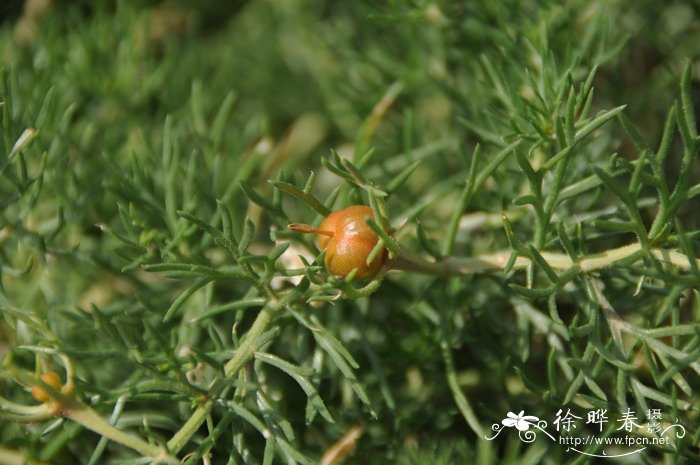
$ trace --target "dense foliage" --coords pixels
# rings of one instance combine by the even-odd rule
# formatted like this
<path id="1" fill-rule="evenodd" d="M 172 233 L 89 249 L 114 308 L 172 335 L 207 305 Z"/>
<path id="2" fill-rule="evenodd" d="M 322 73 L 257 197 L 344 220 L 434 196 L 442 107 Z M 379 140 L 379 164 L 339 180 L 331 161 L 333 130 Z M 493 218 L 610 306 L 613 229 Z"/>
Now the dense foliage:
<path id="1" fill-rule="evenodd" d="M 661 425 L 681 424 L 687 434 L 637 455 L 641 463 L 698 464 L 700 381 L 700 271 L 696 258 L 700 245 L 697 106 L 700 99 L 700 9 L 694 2 L 505 0 L 476 2 L 269 0 L 164 3 L 114 0 L 102 2 L 28 2 L 23 14 L 8 5 L 0 30 L 3 72 L 0 84 L 0 312 L 0 464 L 215 463 L 317 463 L 348 432 L 357 448 L 345 463 L 449 464 L 596 463 L 597 459 L 541 438 L 527 445 L 512 431 L 486 441 L 507 413 L 524 411 L 551 423 L 560 408 L 584 418 L 593 409 L 607 409 L 612 420 L 601 435 L 619 434 L 614 418 L 631 408 L 645 427 L 644 411 L 659 410 Z M 437 269 L 392 270 L 370 281 L 343 280 L 328 274 L 312 238 L 287 230 L 288 223 L 318 224 L 329 210 L 366 203 L 396 231 L 391 238 L 371 220 L 392 256 L 404 249 L 429 262 L 449 264 L 450 276 Z M 64 391 L 38 380 L 48 370 L 60 374 Z M 580 448 L 595 456 L 605 449 L 591 445 Z M 629 463 L 610 457 L 603 463 Z"/>

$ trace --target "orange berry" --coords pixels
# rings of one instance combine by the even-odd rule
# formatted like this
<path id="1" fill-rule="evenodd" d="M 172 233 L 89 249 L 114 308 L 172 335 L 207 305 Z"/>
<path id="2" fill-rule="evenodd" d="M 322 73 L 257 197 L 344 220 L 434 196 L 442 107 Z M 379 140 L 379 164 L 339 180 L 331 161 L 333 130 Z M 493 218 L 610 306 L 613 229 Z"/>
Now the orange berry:
<path id="1" fill-rule="evenodd" d="M 56 372 L 48 371 L 43 373 L 40 378 L 43 382 L 59 391 L 62 386 L 60 376 Z M 34 385 L 31 390 L 31 394 L 34 399 L 40 402 L 47 402 L 51 399 L 47 392 L 42 387 L 38 385 Z"/>
<path id="2" fill-rule="evenodd" d="M 354 205 L 331 213 L 322 221 L 318 229 L 305 225 L 295 224 L 289 225 L 290 229 L 301 232 L 318 234 L 317 242 L 320 248 L 326 251 L 325 260 L 326 267 L 331 273 L 343 277 L 347 276 L 352 270 L 357 269 L 355 278 L 360 279 L 370 278 L 378 272 L 386 258 L 386 250 L 376 256 L 368 265 L 366 260 L 380 239 L 378 235 L 366 224 L 365 219 L 374 217 L 371 207 L 361 205 Z"/>

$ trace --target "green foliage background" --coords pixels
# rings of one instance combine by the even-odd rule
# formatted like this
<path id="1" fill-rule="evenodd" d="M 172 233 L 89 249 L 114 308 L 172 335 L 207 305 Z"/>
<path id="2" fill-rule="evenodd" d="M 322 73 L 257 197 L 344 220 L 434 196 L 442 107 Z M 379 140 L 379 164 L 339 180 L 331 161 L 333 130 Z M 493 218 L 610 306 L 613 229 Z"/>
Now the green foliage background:
<path id="1" fill-rule="evenodd" d="M 0 210 L 0 353 L 8 360 L 0 378 L 0 396 L 14 403 L 35 404 L 16 374 L 53 369 L 66 376 L 55 349 L 75 365 L 78 395 L 103 417 L 157 445 L 168 442 L 208 395 L 215 405 L 203 426 L 192 430 L 178 457 L 189 463 L 278 463 L 313 463 L 353 425 L 366 427 L 348 463 L 542 463 L 600 463 L 543 440 L 525 446 L 512 431 L 489 443 L 481 438 L 511 410 L 550 420 L 562 406 L 584 417 L 587 410 L 662 409 L 665 422 L 679 421 L 689 433 L 666 448 L 651 447 L 638 457 L 643 463 L 698 464 L 700 335 L 697 266 L 674 267 L 655 259 L 651 249 L 667 248 L 695 258 L 699 237 L 696 109 L 700 98 L 700 9 L 695 2 L 506 0 L 494 2 L 259 0 L 232 3 L 57 2 L 34 23 L 35 31 L 19 44 L 16 17 L 6 16 L 0 29 L 2 124 Z M 365 287 L 329 277 L 319 261 L 306 270 L 280 257 L 288 241 L 315 256 L 312 240 L 284 231 L 288 222 L 319 222 L 320 215 L 276 186 L 305 186 L 311 171 L 316 174 L 308 191 L 332 209 L 384 195 L 397 240 L 416 253 L 438 259 L 513 251 L 534 261 L 532 267 L 449 278 L 397 271 Z M 145 463 L 135 452 L 66 419 L 27 423 L 0 421 L 0 463 Z M 608 268 L 589 273 L 553 271 L 539 253 L 546 251 L 585 255 L 640 241 L 641 252 Z M 244 345 L 243 338 L 261 309 L 276 309 L 271 322 L 253 343 L 258 354 L 224 382 L 224 366 Z M 346 182 L 355 166 L 363 182 Z M 303 277 L 296 287 L 282 278 Z M 616 331 L 617 317 L 629 326 Z M 215 379 L 226 386 L 212 391 Z"/>

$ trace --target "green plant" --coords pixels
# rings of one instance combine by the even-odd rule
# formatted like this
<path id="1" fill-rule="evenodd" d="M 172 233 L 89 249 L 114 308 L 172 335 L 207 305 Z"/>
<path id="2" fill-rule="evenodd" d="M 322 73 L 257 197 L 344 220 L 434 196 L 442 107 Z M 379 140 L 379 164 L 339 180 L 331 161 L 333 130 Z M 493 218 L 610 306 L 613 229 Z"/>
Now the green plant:
<path id="1" fill-rule="evenodd" d="M 509 0 L 502 2 L 248 2 L 218 29 L 207 30 L 206 12 L 184 2 L 170 10 L 119 1 L 86 6 L 59 2 L 39 20 L 31 43 L 16 45 L 9 21 L 0 28 L 4 67 L 0 84 L 2 129 L 0 154 L 0 355 L 0 463 L 263 463 L 317 463 L 345 435 L 346 463 L 597 463 L 595 458 L 543 440 L 524 445 L 514 433 L 485 441 L 507 412 L 525 411 L 551 422 L 558 408 L 582 417 L 593 408 L 611 412 L 661 410 L 661 425 L 680 424 L 688 434 L 647 448 L 639 459 L 647 463 L 691 464 L 698 461 L 700 356 L 697 182 L 698 127 L 696 119 L 698 10 L 692 3 L 574 1 L 565 3 Z M 377 236 L 364 263 L 386 256 L 381 273 L 337 273 L 309 237 L 287 229 L 289 223 L 319 224 L 332 211 L 358 204 L 369 206 L 360 220 Z M 44 391 L 47 402 L 31 398 L 31 387 Z M 607 450 L 592 443 L 582 451 L 594 455 Z M 619 435 L 613 421 L 600 435 Z M 642 427 L 633 438 L 658 435 Z M 56 372 L 61 384 L 41 377 Z"/>

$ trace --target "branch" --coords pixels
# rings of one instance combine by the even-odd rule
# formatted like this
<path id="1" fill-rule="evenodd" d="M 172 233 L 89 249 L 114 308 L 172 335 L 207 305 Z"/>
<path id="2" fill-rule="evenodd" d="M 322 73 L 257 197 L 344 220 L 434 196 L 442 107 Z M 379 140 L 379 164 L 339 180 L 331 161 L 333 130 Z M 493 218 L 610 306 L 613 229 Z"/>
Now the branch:
<path id="1" fill-rule="evenodd" d="M 167 451 L 162 447 L 145 442 L 143 439 L 120 430 L 111 425 L 88 406 L 76 400 L 70 403 L 62 409 L 62 415 L 106 438 L 130 448 L 138 452 L 145 457 L 151 457 L 154 463 L 180 463 L 175 458 L 168 456 Z"/>
<path id="2" fill-rule="evenodd" d="M 389 265 L 388 269 L 406 270 L 438 275 L 453 276 L 466 275 L 490 271 L 503 270 L 511 257 L 512 252 L 502 252 L 474 257 L 456 258 L 450 258 L 436 262 L 430 262 L 416 255 L 404 248 L 400 248 L 398 255 Z M 634 243 L 629 245 L 595 254 L 580 257 L 575 263 L 567 254 L 551 252 L 539 252 L 542 257 L 553 270 L 564 271 L 576 265 L 584 273 L 614 266 L 615 262 L 629 257 L 643 250 L 641 243 Z M 700 268 L 700 260 L 690 258 L 674 249 L 651 248 L 648 253 L 661 262 L 675 266 L 686 271 L 690 269 L 693 259 Z M 517 256 L 513 269 L 523 269 L 528 267 L 532 261 L 529 257 Z"/>
<path id="3" fill-rule="evenodd" d="M 260 312 L 235 354 L 227 363 L 224 368 L 225 378 L 232 378 L 255 353 L 257 340 L 266 330 L 273 316 L 282 306 L 277 302 L 269 302 Z M 167 443 L 167 448 L 171 453 L 176 454 L 180 451 L 195 433 L 213 409 L 215 402 L 215 398 L 220 392 L 222 383 L 218 382 L 210 391 L 210 398 L 196 409 L 190 418 Z"/>

